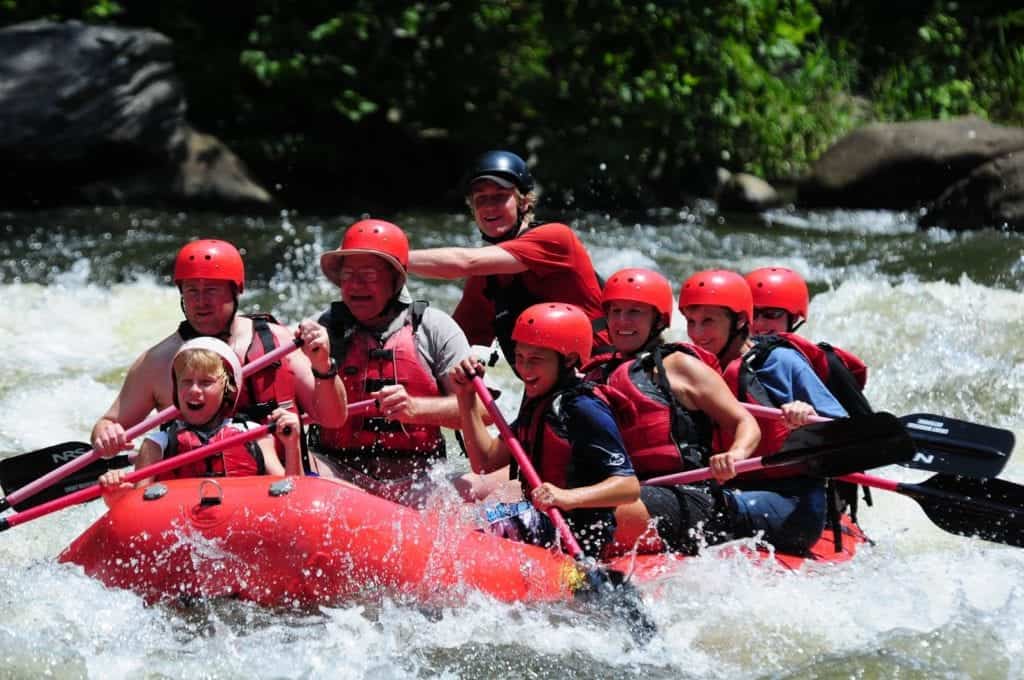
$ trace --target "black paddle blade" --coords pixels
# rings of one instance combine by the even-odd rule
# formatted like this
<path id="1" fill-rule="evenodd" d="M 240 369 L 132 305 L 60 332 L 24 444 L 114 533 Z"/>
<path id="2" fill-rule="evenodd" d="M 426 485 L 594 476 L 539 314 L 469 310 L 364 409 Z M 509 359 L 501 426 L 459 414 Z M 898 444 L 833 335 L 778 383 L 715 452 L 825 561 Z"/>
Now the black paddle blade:
<path id="1" fill-rule="evenodd" d="M 823 477 L 836 477 L 868 469 L 906 462 L 915 454 L 913 443 L 900 421 L 890 413 L 877 412 L 868 415 L 832 420 L 827 422 L 810 424 L 793 431 L 786 440 L 780 452 L 764 460 L 766 467 L 795 464 L 805 468 L 807 475 Z"/>
<path id="2" fill-rule="evenodd" d="M 1024 547 L 1024 486 L 996 478 L 982 479 L 938 474 L 919 484 L 900 484 L 900 491 L 917 501 L 930 519 L 938 526 L 946 531 L 957 535 L 980 538 L 985 540 L 1017 547 Z"/>
<path id="3" fill-rule="evenodd" d="M 84 442 L 66 442 L 53 446 L 12 457 L 0 461 L 0 484 L 6 496 L 50 472 L 90 451 L 92 446 Z M 109 459 L 98 459 L 52 486 L 33 495 L 14 505 L 14 509 L 20 512 L 63 496 L 96 483 L 99 476 L 108 470 L 126 467 L 132 464 L 127 456 L 122 455 Z"/>
<path id="4" fill-rule="evenodd" d="M 656 624 L 649 616 L 638 589 L 619 571 L 600 568 L 595 564 L 579 565 L 586 581 L 575 593 L 577 600 L 599 608 L 604 615 L 611 615 L 613 621 L 622 621 L 626 623 L 631 636 L 638 645 L 643 646 L 649 643 L 657 632 Z"/>
<path id="5" fill-rule="evenodd" d="M 1009 459 L 1015 443 L 1014 434 L 1008 430 L 996 428 L 932 414 L 911 414 L 900 418 L 915 445 L 916 453 L 905 465 L 909 467 L 943 473 L 984 478 L 995 477 L 1002 471 Z"/>

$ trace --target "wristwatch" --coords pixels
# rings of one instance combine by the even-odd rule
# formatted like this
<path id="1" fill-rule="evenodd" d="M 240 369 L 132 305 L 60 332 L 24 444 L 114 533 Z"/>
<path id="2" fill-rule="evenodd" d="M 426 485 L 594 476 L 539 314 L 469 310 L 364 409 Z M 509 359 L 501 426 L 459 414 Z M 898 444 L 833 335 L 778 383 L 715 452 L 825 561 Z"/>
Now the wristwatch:
<path id="1" fill-rule="evenodd" d="M 338 374 L 338 364 L 332 356 L 329 360 L 328 370 L 325 372 L 321 372 L 311 367 L 312 375 L 317 379 L 334 379 Z"/>

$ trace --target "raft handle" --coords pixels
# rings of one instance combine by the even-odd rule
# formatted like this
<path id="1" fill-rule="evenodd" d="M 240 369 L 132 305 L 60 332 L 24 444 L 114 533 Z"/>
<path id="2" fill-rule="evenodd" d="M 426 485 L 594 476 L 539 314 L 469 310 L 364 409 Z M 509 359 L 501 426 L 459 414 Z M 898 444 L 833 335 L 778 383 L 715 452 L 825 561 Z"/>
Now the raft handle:
<path id="1" fill-rule="evenodd" d="M 222 504 L 223 499 L 223 489 L 217 482 L 211 479 L 204 479 L 199 486 L 199 504 L 203 507 L 213 506 Z M 207 487 L 213 487 L 216 495 L 208 495 L 204 492 Z"/>

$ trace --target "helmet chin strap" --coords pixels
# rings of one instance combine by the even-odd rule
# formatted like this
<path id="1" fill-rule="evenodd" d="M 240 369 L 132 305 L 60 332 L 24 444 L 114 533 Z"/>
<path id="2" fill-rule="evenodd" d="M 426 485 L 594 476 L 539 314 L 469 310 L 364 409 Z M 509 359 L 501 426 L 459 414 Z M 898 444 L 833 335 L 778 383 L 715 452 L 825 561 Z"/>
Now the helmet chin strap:
<path id="1" fill-rule="evenodd" d="M 731 312 L 732 316 L 729 334 L 726 342 L 721 352 L 716 355 L 723 367 L 725 366 L 724 356 L 728 351 L 735 339 L 739 337 L 741 328 L 738 323 L 738 314 Z"/>
<path id="2" fill-rule="evenodd" d="M 489 236 L 483 230 L 478 228 L 484 241 L 494 245 L 516 238 L 523 229 L 523 224 L 526 213 L 521 208 L 517 206 L 516 226 L 503 234 L 496 237 Z"/>
<path id="3" fill-rule="evenodd" d="M 793 333 L 797 331 L 801 326 L 803 326 L 806 320 L 805 319 L 801 319 L 793 324 L 792 321 L 789 325 L 789 332 Z"/>

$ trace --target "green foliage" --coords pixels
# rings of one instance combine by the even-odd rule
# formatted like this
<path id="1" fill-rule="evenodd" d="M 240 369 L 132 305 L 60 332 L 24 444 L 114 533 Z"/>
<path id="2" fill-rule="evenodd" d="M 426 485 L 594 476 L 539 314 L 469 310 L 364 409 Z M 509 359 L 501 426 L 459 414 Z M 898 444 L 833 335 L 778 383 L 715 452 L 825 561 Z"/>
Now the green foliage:
<path id="1" fill-rule="evenodd" d="M 538 173 L 550 194 L 569 201 L 622 203 L 677 200 L 683 187 L 700 187 L 718 164 L 774 178 L 797 176 L 840 135 L 872 119 L 895 120 L 974 113 L 1007 122 L 1024 122 L 1024 10 L 1009 10 L 997 0 L 978 0 L 969 6 L 935 0 L 908 0 L 897 8 L 890 0 L 748 0 L 648 2 L 627 0 L 352 0 L 348 2 L 256 0 L 240 5 L 199 1 L 120 3 L 109 0 L 0 0 L 0 6 L 14 21 L 49 16 L 152 27 L 174 38 L 193 123 L 223 138 L 265 177 L 291 191 L 374 193 L 393 201 L 398 184 L 408 200 L 434 196 L 454 185 L 465 157 L 495 145 L 517 149 L 538 162 Z M 420 196 L 410 196 L 409 185 L 426 184 Z"/>

